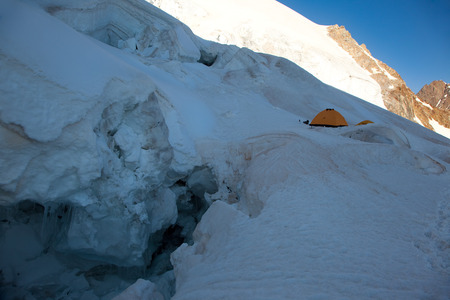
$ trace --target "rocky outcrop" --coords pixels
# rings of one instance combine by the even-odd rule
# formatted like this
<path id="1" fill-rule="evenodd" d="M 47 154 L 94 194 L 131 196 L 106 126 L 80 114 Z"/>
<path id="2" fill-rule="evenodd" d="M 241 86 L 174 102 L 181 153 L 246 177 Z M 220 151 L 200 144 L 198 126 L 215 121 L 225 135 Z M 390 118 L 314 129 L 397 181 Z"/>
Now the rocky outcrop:
<path id="1" fill-rule="evenodd" d="M 364 69 L 370 73 L 372 78 L 377 81 L 381 88 L 384 103 L 387 109 L 392 112 L 424 126 L 432 130 L 435 130 L 430 122 L 434 120 L 446 128 L 450 128 L 450 121 L 448 117 L 448 112 L 440 106 L 430 106 L 431 103 L 425 103 L 412 92 L 398 73 L 384 63 L 374 58 L 364 44 L 359 45 L 352 37 L 350 33 L 346 30 L 344 26 L 333 25 L 328 27 L 329 36 L 335 40 L 341 48 L 351 55 L 358 64 Z M 445 89 L 449 94 L 449 88 Z M 439 101 L 432 100 L 438 103 Z"/>
<path id="2" fill-rule="evenodd" d="M 428 85 L 425 85 L 416 95 L 423 101 L 429 104 L 433 107 L 449 111 L 450 109 L 450 84 L 445 82 L 441 80 L 436 80 L 438 81 L 434 81 Z"/>

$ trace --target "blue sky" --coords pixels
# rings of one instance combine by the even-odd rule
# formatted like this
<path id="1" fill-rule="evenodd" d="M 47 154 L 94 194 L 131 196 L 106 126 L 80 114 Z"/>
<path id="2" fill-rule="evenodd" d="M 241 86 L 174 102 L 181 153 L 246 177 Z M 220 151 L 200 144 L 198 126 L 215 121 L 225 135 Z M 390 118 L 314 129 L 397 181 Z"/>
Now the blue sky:
<path id="1" fill-rule="evenodd" d="M 341 1 L 331 0 L 277 0 L 315 23 L 322 25 L 344 25 L 356 41 L 360 44 L 364 43 L 374 56 L 396 70 L 412 90 L 416 93 L 425 85 L 435 80 L 443 80 L 450 84 L 450 0 L 345 0 Z"/>

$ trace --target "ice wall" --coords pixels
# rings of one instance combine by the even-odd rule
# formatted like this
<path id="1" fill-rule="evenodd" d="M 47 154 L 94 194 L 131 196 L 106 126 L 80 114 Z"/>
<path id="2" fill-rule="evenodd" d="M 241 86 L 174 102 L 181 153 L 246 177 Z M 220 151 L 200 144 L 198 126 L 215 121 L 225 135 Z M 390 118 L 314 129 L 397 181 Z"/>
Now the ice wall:
<path id="1" fill-rule="evenodd" d="M 57 295 L 63 290 L 50 288 L 40 276 L 57 278 L 68 265 L 80 267 L 79 273 L 100 276 L 125 268 L 144 268 L 156 260 L 160 263 L 152 268 L 162 274 L 171 266 L 166 251 L 172 251 L 190 235 L 208 205 L 202 194 L 216 189 L 213 175 L 207 167 L 188 163 L 175 171 L 172 165 L 174 148 L 169 139 L 169 130 L 160 105 L 168 101 L 141 66 L 169 60 L 195 62 L 201 57 L 197 42 L 188 28 L 156 8 L 136 1 L 44 1 L 29 2 L 25 1 L 3 1 L 0 5 L 0 177 L 0 198 L 2 222 L 0 247 L 3 282 L 8 294 L 23 298 L 32 285 Z M 72 273 L 61 279 L 60 286 L 69 288 L 79 277 Z M 26 260 L 38 269 L 46 268 L 45 260 L 51 260 L 45 274 L 36 274 L 24 266 Z M 16 255 L 10 245 L 21 245 L 31 250 Z M 84 280 L 79 291 L 87 290 L 89 286 Z M 159 259 L 158 254 L 165 254 L 166 260 Z M 148 59 L 143 65 L 138 58 Z M 9 259 L 14 254 L 17 259 Z M 82 296 L 75 293 L 74 298 Z"/>
<path id="2" fill-rule="evenodd" d="M 137 53 L 144 57 L 155 57 L 175 60 L 196 62 L 200 57 L 200 52 L 197 42 L 189 28 L 162 11 L 139 1 L 120 1 L 116 0 L 110 1 L 74 1 L 67 3 L 67 1 L 52 1 L 40 0 L 42 6 L 51 14 L 75 29 L 111 46 L 126 50 L 133 53 Z"/>

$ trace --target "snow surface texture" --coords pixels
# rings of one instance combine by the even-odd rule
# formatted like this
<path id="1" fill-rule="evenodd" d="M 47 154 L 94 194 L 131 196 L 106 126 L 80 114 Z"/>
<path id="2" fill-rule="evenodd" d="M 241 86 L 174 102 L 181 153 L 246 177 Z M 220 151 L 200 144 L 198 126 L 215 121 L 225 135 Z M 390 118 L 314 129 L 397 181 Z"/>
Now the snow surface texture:
<path id="1" fill-rule="evenodd" d="M 195 37 L 186 26 L 151 5 L 138 1 L 29 1 L 6 0 L 0 3 L 0 191 L 1 215 L 0 258 L 2 293 L 7 299 L 17 297 L 85 299 L 173 298 L 178 299 L 249 299 L 347 298 L 446 299 L 449 294 L 450 140 L 326 84 L 288 60 L 242 48 L 217 44 Z M 339 111 L 351 126 L 344 128 L 312 128 L 300 122 L 314 117 L 319 111 L 331 107 Z M 184 242 L 171 256 L 174 271 L 168 265 L 169 254 Z M 368 118 L 375 124 L 353 126 Z M 205 216 L 192 232 L 205 210 Z"/>

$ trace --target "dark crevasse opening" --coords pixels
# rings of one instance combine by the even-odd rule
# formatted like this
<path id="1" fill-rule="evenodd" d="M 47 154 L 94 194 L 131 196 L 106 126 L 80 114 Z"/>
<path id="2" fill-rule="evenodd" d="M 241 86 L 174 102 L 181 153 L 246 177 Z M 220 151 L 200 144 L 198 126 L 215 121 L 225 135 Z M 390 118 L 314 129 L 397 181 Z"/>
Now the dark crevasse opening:
<path id="1" fill-rule="evenodd" d="M 146 252 L 147 264 L 143 266 L 124 267 L 109 263 L 107 258 L 83 257 L 74 253 L 68 253 L 62 245 L 67 242 L 66 232 L 70 227 L 74 209 L 70 203 L 54 202 L 42 204 L 30 200 L 22 201 L 13 206 L 0 206 L 0 278 L 1 282 L 0 293 L 4 299 L 27 298 L 33 297 L 37 299 L 78 299 L 82 298 L 99 299 L 111 299 L 140 278 L 152 281 L 164 298 L 169 299 L 175 292 L 175 280 L 169 255 L 183 243 L 192 244 L 193 231 L 210 204 L 205 198 L 205 193 L 212 194 L 218 191 L 218 186 L 212 171 L 209 167 L 195 167 L 188 175 L 178 176 L 170 187 L 177 197 L 178 218 L 175 223 L 150 235 Z"/>
<path id="2" fill-rule="evenodd" d="M 218 191 L 218 187 L 211 170 L 207 167 L 196 167 L 189 175 L 179 179 L 171 186 L 171 190 L 177 195 L 177 206 L 178 216 L 176 223 L 152 236 L 149 245 L 149 251 L 154 246 L 151 263 L 148 267 L 150 275 L 160 275 L 173 269 L 170 260 L 170 254 L 179 247 L 182 243 L 193 244 L 192 235 L 201 218 L 211 204 L 204 198 L 205 193 L 209 194 L 213 194 Z"/>
<path id="3" fill-rule="evenodd" d="M 203 50 L 200 50 L 201 57 L 200 58 L 198 61 L 198 62 L 203 64 L 209 67 L 213 65 L 215 62 L 218 56 L 217 54 L 212 54 L 207 52 Z"/>

